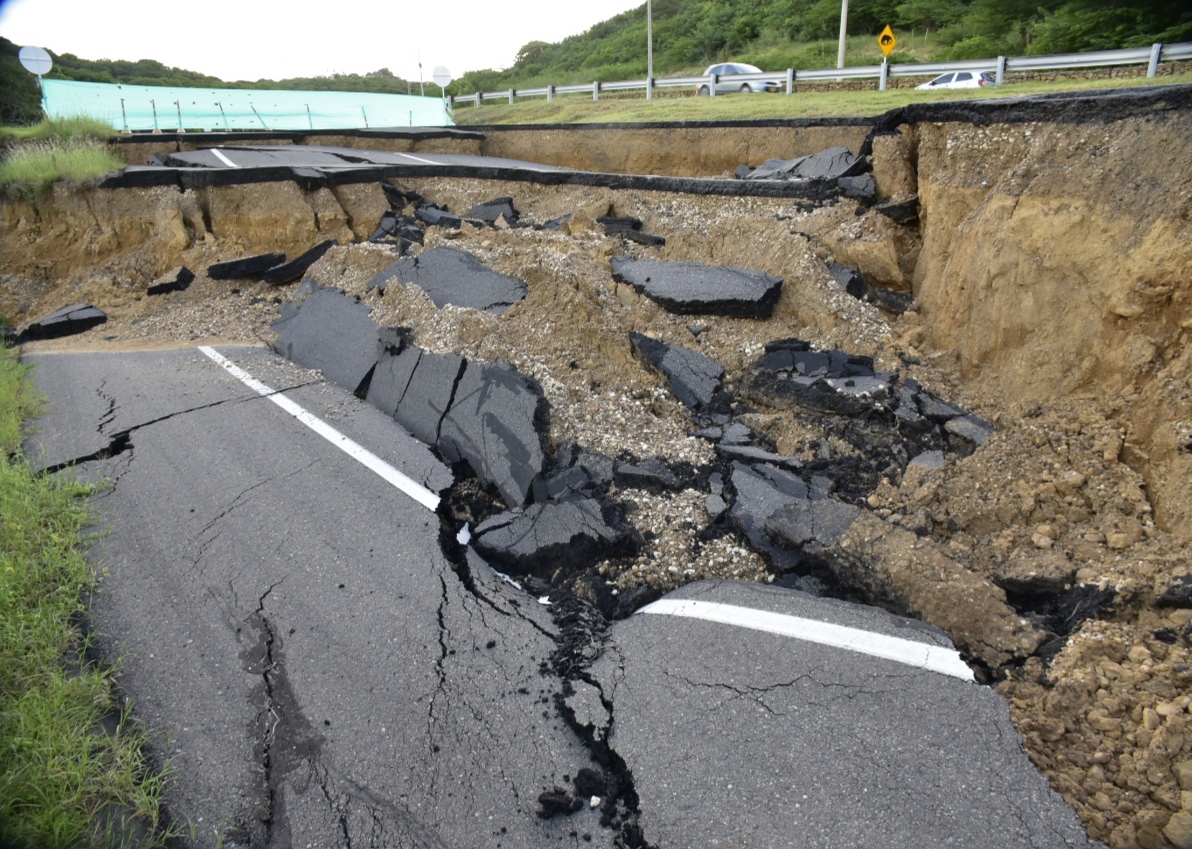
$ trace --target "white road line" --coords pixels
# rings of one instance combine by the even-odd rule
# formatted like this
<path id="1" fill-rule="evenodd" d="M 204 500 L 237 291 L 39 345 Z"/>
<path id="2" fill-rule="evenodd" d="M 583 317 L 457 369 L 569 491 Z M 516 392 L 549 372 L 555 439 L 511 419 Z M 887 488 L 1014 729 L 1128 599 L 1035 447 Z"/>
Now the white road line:
<path id="1" fill-rule="evenodd" d="M 427 164 L 442 164 L 442 163 L 414 156 L 410 154 L 406 153 L 400 153 L 399 155 L 406 157 L 420 163 Z"/>
<path id="2" fill-rule="evenodd" d="M 637 612 L 694 618 L 763 631 L 882 658 L 969 681 L 975 681 L 973 673 L 955 650 L 820 621 L 721 603 L 682 599 L 660 599 Z"/>
<path id="3" fill-rule="evenodd" d="M 434 512 L 440 500 L 437 494 L 413 480 L 380 458 L 313 415 L 297 404 L 256 379 L 210 347 L 202 346 L 197 349 L 249 387 L 277 405 L 321 436 L 419 503 Z"/>
<path id="4" fill-rule="evenodd" d="M 226 165 L 231 168 L 236 168 L 241 167 L 237 165 L 227 156 L 221 151 L 217 149 L 210 149 L 211 152 Z"/>

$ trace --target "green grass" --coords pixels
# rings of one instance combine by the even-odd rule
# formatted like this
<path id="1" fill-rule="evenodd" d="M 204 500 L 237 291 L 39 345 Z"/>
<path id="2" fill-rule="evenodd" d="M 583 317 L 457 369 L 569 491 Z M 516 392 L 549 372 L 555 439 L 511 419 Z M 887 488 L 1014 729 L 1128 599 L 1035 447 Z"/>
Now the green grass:
<path id="1" fill-rule="evenodd" d="M 487 103 L 479 108 L 458 104 L 452 118 L 460 125 L 672 121 L 754 120 L 796 118 L 874 116 L 908 104 L 949 100 L 978 100 L 1069 91 L 1192 83 L 1192 72 L 1155 78 L 1131 78 L 1045 82 L 1011 82 L 999 87 L 944 91 L 919 91 L 906 87 L 879 92 L 875 80 L 872 89 L 860 91 L 827 91 L 796 87 L 796 94 L 742 95 L 698 97 L 688 90 L 677 96 L 672 90 L 657 90 L 654 100 L 646 101 L 643 92 L 604 94 L 595 103 L 589 95 L 557 96 L 552 104 L 543 97 L 527 98 L 512 105 Z"/>
<path id="2" fill-rule="evenodd" d="M 37 194 L 57 181 L 85 182 L 98 179 L 110 172 L 124 167 L 125 163 L 111 154 L 100 141 L 38 141 L 24 142 L 8 150 L 0 164 L 0 187 L 7 187 L 29 196 Z"/>
<path id="3" fill-rule="evenodd" d="M 19 456 L 23 422 L 42 405 L 14 351 L 0 349 L 0 800 L 0 846 L 45 849 L 163 844 L 158 802 L 165 778 L 148 767 L 143 751 L 144 735 L 130 723 L 127 708 L 117 710 L 109 672 L 85 661 L 86 642 L 78 627 L 96 580 L 84 557 L 84 534 L 92 518 L 85 498 L 91 489 L 64 476 L 38 477 Z"/>
<path id="4" fill-rule="evenodd" d="M 50 141 L 66 143 L 82 141 L 101 141 L 116 135 L 116 130 L 108 123 L 87 117 L 75 117 L 62 119 L 47 119 L 33 125 L 18 127 L 0 127 L 0 144 L 10 144 L 29 141 Z"/>
<path id="5" fill-rule="evenodd" d="M 4 150 L 0 165 L 0 188 L 7 188 L 32 197 L 57 181 L 85 182 L 101 178 L 111 171 L 123 168 L 125 163 L 110 153 L 104 142 L 116 133 L 110 125 L 90 118 L 81 117 L 59 120 L 49 119 L 28 127 L 0 127 L 0 148 Z"/>

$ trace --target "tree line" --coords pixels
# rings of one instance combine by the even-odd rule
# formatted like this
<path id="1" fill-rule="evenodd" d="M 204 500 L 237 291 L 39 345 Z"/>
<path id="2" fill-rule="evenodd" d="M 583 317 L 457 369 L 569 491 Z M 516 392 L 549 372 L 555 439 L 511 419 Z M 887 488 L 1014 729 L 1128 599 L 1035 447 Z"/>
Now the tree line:
<path id="1" fill-rule="evenodd" d="M 943 61 L 1100 50 L 1192 40 L 1192 4 L 1181 0 L 873 0 L 849 0 L 849 35 L 876 35 L 887 25 L 893 26 L 903 44 L 913 45 L 913 52 L 901 48 L 892 61 Z M 704 65 L 729 59 L 753 63 L 767 69 L 834 67 L 835 49 L 825 50 L 824 41 L 837 39 L 840 21 L 841 0 L 653 0 L 654 75 L 701 73 Z M 508 87 L 642 78 L 646 72 L 646 10 L 644 5 L 600 23 L 585 32 L 554 44 L 534 41 L 522 46 L 508 69 L 472 71 L 463 75 L 448 90 L 456 95 Z M 854 62 L 871 65 L 874 56 L 857 54 Z"/>
<path id="2" fill-rule="evenodd" d="M 70 53 L 56 54 L 49 50 L 54 65 L 46 78 L 115 84 L 180 87 L 291 90 L 345 91 L 396 94 L 407 94 L 417 91 L 417 85 L 399 77 L 386 68 L 364 74 L 338 74 L 277 80 L 229 81 L 192 71 L 168 66 L 151 59 L 132 60 L 84 59 Z M 41 120 L 42 114 L 37 80 L 19 64 L 19 46 L 0 36 L 0 122 L 9 125 L 29 124 Z"/>

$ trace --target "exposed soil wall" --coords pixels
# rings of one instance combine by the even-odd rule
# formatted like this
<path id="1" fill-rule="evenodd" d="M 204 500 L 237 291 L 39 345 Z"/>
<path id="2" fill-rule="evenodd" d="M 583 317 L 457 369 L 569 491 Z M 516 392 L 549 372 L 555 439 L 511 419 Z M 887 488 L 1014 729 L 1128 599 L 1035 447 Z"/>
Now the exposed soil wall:
<path id="1" fill-rule="evenodd" d="M 1060 397 L 1091 395 L 1106 409 L 1120 408 L 1126 431 L 1124 459 L 1144 475 L 1158 526 L 1187 538 L 1192 534 L 1192 397 L 1187 380 L 1192 369 L 1192 279 L 1192 157 L 1186 155 L 1192 112 L 1170 112 L 1119 121 L 1078 125 L 1018 124 L 978 127 L 955 123 L 916 126 L 912 135 L 922 211 L 923 248 L 915 269 L 915 290 L 935 347 L 955 352 L 963 379 L 1017 401 L 1044 401 Z"/>
<path id="2" fill-rule="evenodd" d="M 743 162 L 755 167 L 770 158 L 786 158 L 813 153 L 840 144 L 857 151 L 871 127 L 868 121 L 842 122 L 832 125 L 797 122 L 754 123 L 747 125 L 684 124 L 582 127 L 571 126 L 551 127 L 469 127 L 487 135 L 480 149 L 485 155 L 541 162 L 588 171 L 647 174 L 690 177 L 731 175 Z"/>

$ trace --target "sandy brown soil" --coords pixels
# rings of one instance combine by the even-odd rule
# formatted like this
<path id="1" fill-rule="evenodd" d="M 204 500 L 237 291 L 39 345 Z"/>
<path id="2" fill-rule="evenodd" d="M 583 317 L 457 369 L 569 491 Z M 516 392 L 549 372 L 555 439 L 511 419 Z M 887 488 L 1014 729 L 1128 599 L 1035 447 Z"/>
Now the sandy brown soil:
<path id="1" fill-rule="evenodd" d="M 108 310 L 111 321 L 79 337 L 36 345 L 60 351 L 270 341 L 270 324 L 295 287 L 212 281 L 201 271 L 212 262 L 276 248 L 297 252 L 329 234 L 342 242 L 310 271 L 315 280 L 363 299 L 379 323 L 412 327 L 417 345 L 485 360 L 503 358 L 540 382 L 550 404 L 552 442 L 574 441 L 605 452 L 705 464 L 712 453 L 661 378 L 636 360 L 627 337 L 632 330 L 695 348 L 723 362 L 733 391 L 765 342 L 791 336 L 865 355 L 996 423 L 996 434 L 970 457 L 951 459 L 944 468 L 885 480 L 869 497 L 877 557 L 908 562 L 935 556 L 1020 616 L 1014 626 L 1029 637 L 986 657 L 985 671 L 1009 702 L 1029 754 L 1097 837 L 1113 847 L 1192 847 L 1192 608 L 1162 600 L 1192 570 L 1188 464 L 1192 438 L 1187 267 L 1192 239 L 1182 187 L 1171 190 L 1157 209 L 1128 199 L 1129 227 L 1093 193 L 1062 183 L 1038 164 L 1050 145 L 1076 143 L 1058 129 L 1016 126 L 996 132 L 955 127 L 913 128 L 882 143 L 895 157 L 879 163 L 878 175 L 895 195 L 917 189 L 925 205 L 921 224 L 899 225 L 847 202 L 812 210 L 784 200 L 715 198 L 456 180 L 425 180 L 403 185 L 455 210 L 511 193 L 525 220 L 575 213 L 566 230 L 431 230 L 426 245 L 451 244 L 530 284 L 528 298 L 500 316 L 432 304 L 423 293 L 394 287 L 383 297 L 366 289 L 373 274 L 396 259 L 391 248 L 347 243 L 370 233 L 386 203 L 376 185 L 305 194 L 293 186 L 57 199 L 57 211 L 6 204 L 0 234 L 8 264 L 0 278 L 0 311 L 19 324 L 82 299 Z M 619 591 L 646 583 L 664 589 L 707 576 L 773 580 L 764 560 L 736 535 L 701 542 L 706 491 L 673 494 L 622 493 L 649 544 L 633 562 L 606 563 L 601 571 Z M 612 279 L 608 259 L 627 253 L 759 269 L 786 279 L 781 300 L 771 320 L 674 316 Z M 793 457 L 849 448 L 810 420 L 750 402 L 749 424 Z M 918 294 L 920 307 L 897 318 L 845 295 L 824 270 L 832 258 L 860 268 L 873 280 Z M 1118 184 L 1130 146 L 1157 144 L 1155 127 L 1088 128 L 1078 144 L 1098 150 L 1101 186 Z M 1095 294 L 1073 300 L 1037 292 L 1025 307 L 1021 297 L 964 299 L 960 292 L 1007 285 L 1033 266 L 1036 288 L 1071 284 L 1072 263 Z M 1063 267 L 1049 267 L 1043 230 L 1077 207 L 1099 242 L 1063 246 Z M 608 213 L 637 216 L 668 244 L 649 250 L 604 235 L 593 219 Z M 156 275 L 181 261 L 199 274 L 188 291 L 152 298 L 143 292 Z M 1048 612 L 1041 606 L 1081 586 L 1096 612 L 1071 620 L 1073 604 Z M 973 643 L 951 612 L 923 603 L 910 610 Z M 1012 246 L 988 235 L 998 225 L 1023 230 Z M 974 248 L 972 233 L 984 233 L 986 253 Z M 59 252 L 44 247 L 54 238 L 69 240 Z M 1022 310 L 1030 311 L 1030 331 L 1020 328 Z"/>

